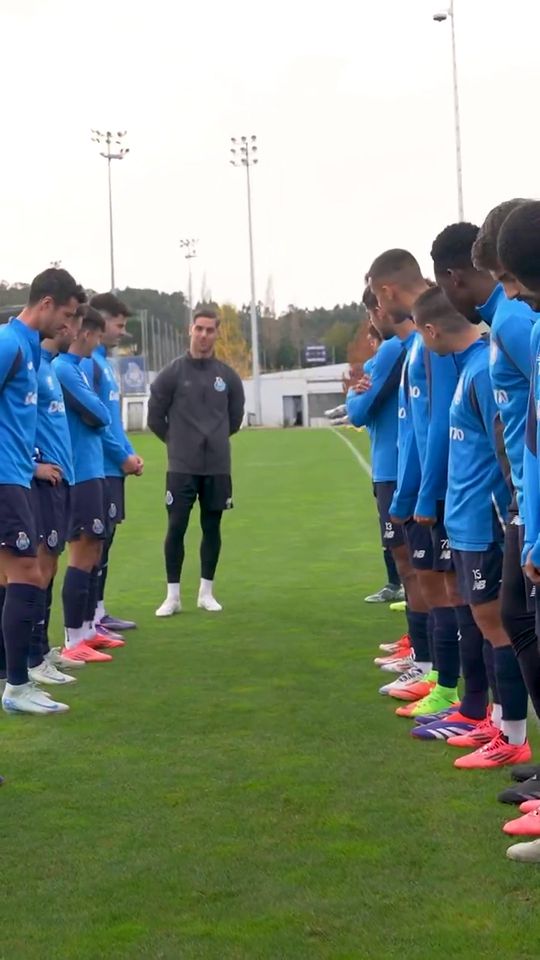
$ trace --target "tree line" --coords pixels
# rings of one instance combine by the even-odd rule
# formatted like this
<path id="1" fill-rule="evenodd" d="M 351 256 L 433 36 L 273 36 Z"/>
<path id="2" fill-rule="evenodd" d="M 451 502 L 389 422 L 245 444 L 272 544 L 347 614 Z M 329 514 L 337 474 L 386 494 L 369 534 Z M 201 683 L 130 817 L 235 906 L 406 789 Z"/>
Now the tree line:
<path id="1" fill-rule="evenodd" d="M 258 303 L 260 361 L 262 370 L 268 372 L 292 369 L 305 366 L 305 351 L 308 346 L 322 345 L 326 347 L 328 362 L 348 363 L 355 368 L 360 366 L 370 354 L 366 338 L 367 318 L 363 304 L 353 302 L 328 309 L 321 307 L 310 309 L 289 305 L 285 311 L 276 315 L 272 308 Z M 118 296 L 125 301 L 134 315 L 129 321 L 128 330 L 132 337 L 133 352 L 142 352 L 144 339 L 142 332 L 141 313 L 157 318 L 166 328 L 177 332 L 180 349 L 187 349 L 188 340 L 189 308 L 184 294 L 180 290 L 170 294 L 150 289 L 127 287 L 118 291 Z M 249 377 L 251 365 L 251 324 L 249 307 L 245 304 L 239 309 L 230 304 L 221 304 L 211 301 L 197 306 L 210 306 L 220 311 L 221 329 L 218 356 L 237 370 L 241 376 Z M 5 315 L 6 307 L 16 307 L 25 303 L 29 288 L 26 283 L 11 284 L 0 282 L 0 309 Z"/>

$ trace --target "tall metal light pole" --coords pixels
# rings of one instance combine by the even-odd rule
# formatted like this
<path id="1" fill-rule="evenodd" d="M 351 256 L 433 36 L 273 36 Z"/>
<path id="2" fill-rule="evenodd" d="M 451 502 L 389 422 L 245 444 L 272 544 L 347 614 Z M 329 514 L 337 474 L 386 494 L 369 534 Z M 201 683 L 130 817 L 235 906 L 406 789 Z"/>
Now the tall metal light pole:
<path id="1" fill-rule="evenodd" d="M 192 271 L 191 260 L 197 257 L 197 246 L 198 240 L 193 238 L 189 239 L 183 239 L 179 241 L 180 248 L 184 250 L 184 256 L 188 263 L 188 297 L 189 319 L 191 325 L 193 315 L 193 301 L 192 278 Z"/>
<path id="2" fill-rule="evenodd" d="M 258 163 L 257 137 L 253 135 L 249 137 L 243 136 L 239 139 L 231 138 L 231 164 L 236 167 L 244 167 L 246 172 L 250 269 L 251 298 L 250 303 L 252 350 L 252 370 L 254 386 L 255 416 L 256 425 L 261 425 L 262 421 L 261 387 L 260 376 L 257 305 L 256 300 L 252 213 L 251 185 L 250 170 L 251 166 Z"/>
<path id="3" fill-rule="evenodd" d="M 449 8 L 445 11 L 435 14 L 433 18 L 436 22 L 445 22 L 450 19 L 451 33 L 454 108 L 456 164 L 458 206 L 458 214 L 460 222 L 464 220 L 463 184 L 462 167 L 461 132 L 459 98 L 459 91 L 456 48 L 455 23 L 454 0 L 450 0 Z"/>
<path id="4" fill-rule="evenodd" d="M 109 226 L 110 260 L 111 291 L 115 292 L 114 245 L 113 222 L 112 186 L 111 169 L 111 162 L 114 160 L 123 160 L 129 152 L 129 148 L 123 146 L 123 139 L 126 135 L 126 131 L 114 133 L 110 131 L 102 132 L 98 130 L 92 130 L 92 141 L 97 143 L 104 148 L 99 154 L 107 160 L 108 182 Z"/>

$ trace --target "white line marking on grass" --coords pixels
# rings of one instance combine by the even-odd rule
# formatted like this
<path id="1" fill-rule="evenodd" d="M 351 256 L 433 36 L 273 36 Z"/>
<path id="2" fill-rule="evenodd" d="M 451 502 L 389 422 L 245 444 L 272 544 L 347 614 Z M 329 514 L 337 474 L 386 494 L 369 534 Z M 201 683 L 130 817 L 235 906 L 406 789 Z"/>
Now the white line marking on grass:
<path id="1" fill-rule="evenodd" d="M 369 463 L 347 437 L 336 429 L 332 427 L 332 432 L 347 445 L 355 457 L 366 474 L 371 479 L 372 475 L 371 468 Z"/>

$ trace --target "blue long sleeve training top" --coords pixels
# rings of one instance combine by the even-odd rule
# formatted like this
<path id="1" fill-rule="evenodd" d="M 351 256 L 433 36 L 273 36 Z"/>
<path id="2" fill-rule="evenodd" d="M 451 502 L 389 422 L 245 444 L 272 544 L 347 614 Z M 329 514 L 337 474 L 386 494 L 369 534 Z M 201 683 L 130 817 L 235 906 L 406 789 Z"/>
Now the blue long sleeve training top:
<path id="1" fill-rule="evenodd" d="M 105 476 L 114 476 L 123 477 L 124 473 L 121 466 L 128 456 L 135 452 L 124 430 L 122 421 L 120 397 L 120 391 L 114 368 L 107 356 L 107 352 L 105 346 L 99 346 L 93 353 L 92 358 L 82 360 L 81 367 L 98 396 L 109 412 L 111 422 L 109 427 L 102 434 Z"/>
<path id="2" fill-rule="evenodd" d="M 503 426 L 504 445 L 510 466 L 512 484 L 516 493 L 519 515 L 523 517 L 523 477 L 524 445 L 531 370 L 531 357 L 530 344 L 532 328 L 538 318 L 530 306 L 523 302 L 508 299 L 499 283 L 483 306 L 479 307 L 479 313 L 491 329 L 490 374 L 495 398 Z"/>
<path id="3" fill-rule="evenodd" d="M 409 391 L 413 422 L 421 470 L 421 483 L 414 514 L 426 517 L 437 517 L 437 502 L 445 499 L 448 475 L 449 423 L 449 409 L 457 384 L 458 376 L 456 363 L 453 355 L 442 357 L 426 349 L 419 334 L 411 353 L 409 372 Z"/>
<path id="4" fill-rule="evenodd" d="M 491 543 L 502 540 L 502 530 L 497 518 L 505 516 L 510 500 L 510 494 L 497 457 L 495 422 L 498 413 L 489 373 L 489 342 L 482 338 L 460 353 L 454 355 L 460 376 L 450 409 L 448 487 L 445 506 L 445 521 L 451 548 L 469 551 L 484 551 Z"/>
<path id="5" fill-rule="evenodd" d="M 369 431 L 371 442 L 372 473 L 374 482 L 396 481 L 397 475 L 398 393 L 402 367 L 405 355 L 405 349 L 402 342 L 396 336 L 382 343 L 377 352 L 364 366 L 364 372 L 369 373 L 372 381 L 370 389 L 363 394 L 357 394 L 350 390 L 346 401 L 347 411 L 351 423 L 357 427 L 365 426 Z"/>
<path id="6" fill-rule="evenodd" d="M 71 486 L 74 482 L 74 476 L 71 440 L 62 388 L 53 365 L 53 354 L 42 347 L 40 365 L 38 373 L 38 395 L 37 424 L 35 444 L 39 462 L 55 464 L 61 468 L 64 480 Z"/>
<path id="7" fill-rule="evenodd" d="M 531 338 L 531 378 L 527 416 L 524 457 L 523 486 L 523 514 L 525 526 L 524 545 L 522 560 L 524 564 L 531 549 L 533 563 L 540 568 L 540 461 L 538 457 L 540 434 L 540 318 L 533 327 Z"/>
<path id="8" fill-rule="evenodd" d="M 11 318 L 9 323 L 0 328 L 0 484 L 30 487 L 34 470 L 34 454 L 37 418 L 38 387 L 37 376 L 40 360 L 40 336 L 16 318 Z"/>
<path id="9" fill-rule="evenodd" d="M 417 339 L 421 336 L 414 331 L 402 342 L 405 349 L 405 357 L 403 363 L 399 388 L 398 401 L 398 467 L 397 486 L 390 510 L 392 515 L 404 520 L 413 515 L 420 487 L 421 479 L 420 461 L 416 442 L 410 405 L 409 366 L 411 351 Z"/>
<path id="10" fill-rule="evenodd" d="M 81 367 L 80 357 L 68 353 L 59 356 L 52 362 L 63 391 L 72 446 L 75 483 L 81 483 L 88 480 L 105 477 L 102 439 L 103 429 L 110 425 L 109 412 L 90 385 L 89 381 Z"/>

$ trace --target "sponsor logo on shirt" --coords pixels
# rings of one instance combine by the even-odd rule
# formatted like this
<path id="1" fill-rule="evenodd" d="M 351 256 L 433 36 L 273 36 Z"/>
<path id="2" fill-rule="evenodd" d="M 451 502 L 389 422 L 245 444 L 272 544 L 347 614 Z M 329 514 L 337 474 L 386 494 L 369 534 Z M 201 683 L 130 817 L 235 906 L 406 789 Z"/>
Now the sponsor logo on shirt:
<path id="1" fill-rule="evenodd" d="M 48 412 L 50 414 L 65 414 L 65 405 L 63 401 L 54 400 L 49 403 Z"/>
<path id="2" fill-rule="evenodd" d="M 450 439 L 457 441 L 463 441 L 465 437 L 464 436 L 464 431 L 460 428 L 454 427 L 450 427 Z"/>
<path id="3" fill-rule="evenodd" d="M 112 402 L 118 402 L 120 398 L 120 395 L 118 390 L 110 390 L 109 393 L 109 401 Z"/>
<path id="4" fill-rule="evenodd" d="M 24 401 L 25 405 L 37 405 L 37 392 L 30 391 L 26 395 Z"/>
<path id="5" fill-rule="evenodd" d="M 494 390 L 494 395 L 495 401 L 499 407 L 500 406 L 507 404 L 509 399 L 506 391 L 502 390 Z"/>
<path id="6" fill-rule="evenodd" d="M 31 361 L 30 360 L 27 364 L 27 368 L 28 370 L 32 370 L 34 368 L 33 366 L 33 362 Z"/>
<path id="7" fill-rule="evenodd" d="M 214 389 L 218 392 L 223 392 L 227 389 L 225 381 L 219 376 L 217 376 L 214 382 Z"/>

